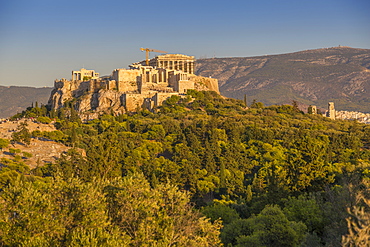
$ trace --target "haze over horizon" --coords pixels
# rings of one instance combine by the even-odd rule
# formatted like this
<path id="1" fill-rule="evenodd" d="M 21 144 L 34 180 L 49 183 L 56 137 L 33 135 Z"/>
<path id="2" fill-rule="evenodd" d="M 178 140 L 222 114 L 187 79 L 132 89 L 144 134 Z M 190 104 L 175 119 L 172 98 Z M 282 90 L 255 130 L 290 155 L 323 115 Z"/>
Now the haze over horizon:
<path id="1" fill-rule="evenodd" d="M 145 59 L 145 53 L 140 51 L 140 47 L 162 50 L 171 53 L 181 53 L 199 58 L 212 57 L 246 57 L 287 53 L 311 49 L 334 47 L 339 45 L 359 48 L 370 49 L 370 1 L 362 0 L 343 0 L 279 1 L 271 0 L 229 1 L 198 1 L 190 0 L 185 3 L 170 1 L 150 1 L 144 0 L 140 2 L 109 0 L 103 2 L 80 0 L 49 1 L 43 0 L 28 1 L 24 0 L 0 1 L 0 86 L 15 86 L 52 87 L 54 79 L 70 78 L 72 70 L 78 70 L 82 68 L 93 69 L 103 75 L 109 75 L 114 68 L 127 68 L 129 64 Z M 159 53 L 151 53 L 152 58 Z"/>

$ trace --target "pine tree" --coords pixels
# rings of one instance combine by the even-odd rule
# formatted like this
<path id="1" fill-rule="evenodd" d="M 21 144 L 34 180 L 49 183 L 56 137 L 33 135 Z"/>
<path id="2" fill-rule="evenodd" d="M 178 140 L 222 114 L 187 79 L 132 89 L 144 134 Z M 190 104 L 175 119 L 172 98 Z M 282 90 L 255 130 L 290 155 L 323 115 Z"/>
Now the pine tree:
<path id="1" fill-rule="evenodd" d="M 246 201 L 249 202 L 252 200 L 252 194 L 253 196 L 252 191 L 252 187 L 253 186 L 249 185 L 247 187 L 246 197 Z"/>
<path id="2" fill-rule="evenodd" d="M 225 167 L 225 163 L 223 159 L 221 159 L 220 170 L 220 194 L 227 194 L 226 180 Z"/>
<path id="3" fill-rule="evenodd" d="M 31 134 L 28 129 L 27 126 L 29 125 L 26 122 L 20 123 L 17 129 L 19 131 L 12 133 L 12 141 L 15 142 L 22 142 L 28 145 L 30 145 L 31 139 Z"/>

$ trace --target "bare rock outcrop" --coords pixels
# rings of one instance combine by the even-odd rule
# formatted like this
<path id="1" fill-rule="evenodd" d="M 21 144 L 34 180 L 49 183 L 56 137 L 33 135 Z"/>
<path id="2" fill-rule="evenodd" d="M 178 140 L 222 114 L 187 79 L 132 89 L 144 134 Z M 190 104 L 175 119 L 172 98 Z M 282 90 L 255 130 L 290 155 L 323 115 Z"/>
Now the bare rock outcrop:
<path id="1" fill-rule="evenodd" d="M 97 104 L 96 111 L 101 112 L 105 112 L 109 110 L 116 113 L 120 113 L 125 112 L 125 110 L 123 106 L 122 97 L 122 93 L 112 90 L 99 90 L 96 96 L 97 100 Z"/>

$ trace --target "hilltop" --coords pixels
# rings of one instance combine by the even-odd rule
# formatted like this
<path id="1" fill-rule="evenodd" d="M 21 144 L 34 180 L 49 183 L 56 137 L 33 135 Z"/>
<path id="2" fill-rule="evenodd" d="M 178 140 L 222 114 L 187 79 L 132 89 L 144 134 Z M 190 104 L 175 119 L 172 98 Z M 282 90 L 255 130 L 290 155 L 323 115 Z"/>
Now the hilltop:
<path id="1" fill-rule="evenodd" d="M 293 99 L 304 105 L 316 105 L 322 108 L 326 108 L 329 101 L 335 102 L 336 108 L 341 110 L 370 112 L 369 100 L 370 96 L 370 49 L 359 49 L 347 47 L 328 48 L 302 51 L 288 54 L 259 56 L 255 57 L 238 57 L 203 59 L 197 59 L 196 74 L 218 79 L 221 94 L 227 97 L 242 99 L 247 95 L 248 103 L 255 99 L 267 105 L 280 104 L 291 104 Z"/>

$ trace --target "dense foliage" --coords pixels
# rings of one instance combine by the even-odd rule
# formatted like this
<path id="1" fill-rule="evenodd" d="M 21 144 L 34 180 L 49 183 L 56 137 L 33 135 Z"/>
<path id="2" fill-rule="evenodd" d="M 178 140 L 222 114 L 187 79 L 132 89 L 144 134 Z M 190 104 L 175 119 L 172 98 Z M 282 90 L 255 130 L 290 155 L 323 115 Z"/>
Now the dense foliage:
<path id="1" fill-rule="evenodd" d="M 178 234 L 177 246 L 189 246 L 205 242 L 212 246 L 217 244 L 218 219 L 222 219 L 221 239 L 225 246 L 339 246 L 343 236 L 350 234 L 346 220 L 349 216 L 347 209 L 357 205 L 356 195 L 360 191 L 368 190 L 368 186 L 356 187 L 361 182 L 370 179 L 369 165 L 370 126 L 350 121 L 334 121 L 318 115 L 304 114 L 294 106 L 286 105 L 265 107 L 256 101 L 248 110 L 239 100 L 225 99 L 213 92 L 199 92 L 190 90 L 185 97 L 172 96 L 155 113 L 144 110 L 136 114 L 106 115 L 87 123 L 81 123 L 73 109 L 68 108 L 46 113 L 50 118 L 59 117 L 56 123 L 58 134 L 37 132 L 32 134 L 54 139 L 72 147 L 59 161 L 30 171 L 12 169 L 20 176 L 2 180 L 3 190 L 0 194 L 3 206 L 0 228 L 1 240 L 4 245 L 35 243 L 44 243 L 65 245 L 80 244 L 90 236 L 100 243 L 125 243 L 131 246 L 142 246 L 145 241 L 149 246 L 152 240 L 160 246 L 175 241 L 166 235 Z M 214 225 L 201 218 L 188 205 L 188 200 L 192 201 L 197 209 L 210 218 Z M 366 213 L 369 208 L 359 204 Z M 23 208 L 25 202 L 32 209 Z M 200 232 L 205 225 L 208 232 Z"/>
<path id="2" fill-rule="evenodd" d="M 122 178 L 85 182 L 73 177 L 64 181 L 58 177 L 45 181 L 22 182 L 18 179 L 11 185 L 4 189 L 1 194 L 0 213 L 1 221 L 0 230 L 1 242 L 6 246 L 169 246 L 173 245 L 182 246 L 219 246 L 218 231 L 218 224 L 212 224 L 189 206 L 189 198 L 187 194 L 168 184 L 162 185 L 152 188 L 142 175 Z"/>

